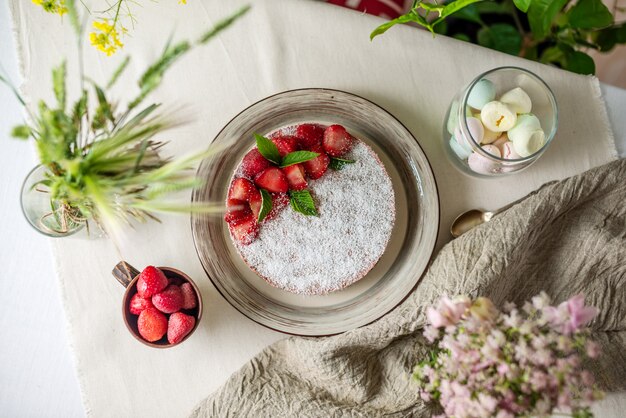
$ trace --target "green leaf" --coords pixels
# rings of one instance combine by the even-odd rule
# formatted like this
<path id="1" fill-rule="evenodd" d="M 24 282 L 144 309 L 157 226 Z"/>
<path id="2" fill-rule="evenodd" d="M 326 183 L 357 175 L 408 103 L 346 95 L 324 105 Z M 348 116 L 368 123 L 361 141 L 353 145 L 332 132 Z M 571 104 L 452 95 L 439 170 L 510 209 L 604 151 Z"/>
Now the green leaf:
<path id="1" fill-rule="evenodd" d="M 79 18 L 75 3 L 75 0 L 65 0 L 65 5 L 67 9 L 71 25 L 75 31 L 77 35 L 81 36 L 81 29 L 79 21 Z"/>
<path id="2" fill-rule="evenodd" d="M 255 139 L 257 147 L 262 156 L 271 162 L 277 165 L 281 165 L 281 159 L 280 154 L 276 145 L 269 139 L 258 134 L 254 134 Z"/>
<path id="3" fill-rule="evenodd" d="M 130 61 L 130 57 L 128 55 L 117 68 L 112 75 L 110 80 L 109 81 L 106 86 L 107 89 L 110 89 L 116 82 L 120 76 L 124 71 L 127 67 Z"/>
<path id="4" fill-rule="evenodd" d="M 417 23 L 423 26 L 427 23 L 423 17 L 412 11 L 397 18 L 383 24 L 379 26 L 371 32 L 370 36 L 370 40 L 372 40 L 377 36 L 384 33 L 389 29 L 395 25 L 398 24 L 413 22 Z"/>
<path id="5" fill-rule="evenodd" d="M 454 37 L 454 38 L 459 40 L 467 42 L 471 42 L 471 40 L 469 36 L 467 34 L 463 33 L 458 33 L 452 36 Z"/>
<path id="6" fill-rule="evenodd" d="M 595 64 L 592 58 L 588 55 L 579 51 L 575 51 L 567 56 L 564 67 L 566 69 L 573 72 L 587 75 L 595 73 Z"/>
<path id="7" fill-rule="evenodd" d="M 198 41 L 199 44 L 204 44 L 219 33 L 228 27 L 233 23 L 239 18 L 245 14 L 250 10 L 250 6 L 246 5 L 232 15 L 220 21 L 210 30 L 201 36 L 201 37 Z"/>
<path id="8" fill-rule="evenodd" d="M 31 128 L 26 125 L 18 125 L 14 127 L 13 128 L 11 132 L 11 136 L 17 139 L 21 139 L 24 140 L 28 139 L 31 134 Z"/>
<path id="9" fill-rule="evenodd" d="M 112 112 L 112 106 L 108 101 L 103 90 L 99 86 L 94 83 L 93 86 L 96 93 L 99 105 L 96 110 L 93 120 L 92 125 L 94 129 L 98 129 L 103 128 L 107 120 L 115 124 L 115 119 Z"/>
<path id="10" fill-rule="evenodd" d="M 282 168 L 307 161 L 317 158 L 320 154 L 315 152 L 307 151 L 296 151 L 286 155 L 283 159 L 280 167 Z"/>
<path id="11" fill-rule="evenodd" d="M 485 2 L 478 3 L 472 6 L 476 8 L 479 14 L 483 15 L 484 14 L 499 14 L 510 15 L 510 8 L 506 2 L 499 3 L 492 1 L 483 1 Z"/>
<path id="12" fill-rule="evenodd" d="M 21 104 L 22 106 L 26 107 L 26 105 L 25 101 L 21 96 L 15 86 L 8 78 L 8 76 L 6 77 L 1 74 L 0 75 L 0 82 L 4 84 L 10 89 Z M 1 70 L 1 65 L 0 68 Z"/>
<path id="13" fill-rule="evenodd" d="M 303 214 L 309 216 L 317 216 L 318 214 L 313 199 L 308 190 L 295 191 L 291 190 L 293 191 L 289 191 L 290 203 L 292 207 L 295 211 Z"/>
<path id="14" fill-rule="evenodd" d="M 532 0 L 528 10 L 527 16 L 534 39 L 538 40 L 542 40 L 547 37 L 550 32 L 553 21 L 557 15 L 570 0 Z"/>
<path id="15" fill-rule="evenodd" d="M 527 12 L 530 5 L 531 4 L 531 0 L 513 0 L 514 3 L 516 7 L 520 10 L 525 13 Z"/>
<path id="16" fill-rule="evenodd" d="M 617 44 L 621 44 L 626 43 L 626 23 L 622 23 L 622 24 L 609 27 L 592 33 L 592 38 L 595 43 L 600 51 L 605 52 L 609 51 L 614 48 Z"/>
<path id="17" fill-rule="evenodd" d="M 573 28 L 584 29 L 605 28 L 613 23 L 613 16 L 607 7 L 603 3 L 601 0 L 580 0 L 568 11 L 569 23 Z"/>
<path id="18" fill-rule="evenodd" d="M 347 164 L 350 164 L 355 163 L 355 160 L 344 159 L 331 157 L 329 165 L 330 168 L 334 170 L 340 170 L 344 168 Z"/>
<path id="19" fill-rule="evenodd" d="M 258 216 L 257 222 L 261 223 L 270 212 L 271 212 L 273 205 L 271 194 L 264 189 L 261 189 L 262 202 L 261 209 Z"/>
<path id="20" fill-rule="evenodd" d="M 498 23 L 491 26 L 485 26 L 478 31 L 477 38 L 480 45 L 506 53 L 513 55 L 518 55 L 521 49 L 522 43 L 522 36 L 515 27 L 509 24 L 502 23 Z"/>
<path id="21" fill-rule="evenodd" d="M 65 109 L 66 99 L 66 62 L 64 61 L 59 67 L 52 69 L 53 90 L 58 103 L 60 109 Z"/>
<path id="22" fill-rule="evenodd" d="M 447 17 L 472 4 L 479 2 L 484 0 L 457 0 L 446 4 L 439 18 L 432 23 L 433 26 L 437 25 L 441 21 Z"/>
<path id="23" fill-rule="evenodd" d="M 565 54 L 563 50 L 557 46 L 554 46 L 547 48 L 543 51 L 541 55 L 540 62 L 546 64 L 553 63 L 557 63 L 564 67 Z"/>
<path id="24" fill-rule="evenodd" d="M 478 5 L 470 5 L 460 10 L 455 14 L 455 18 L 464 20 L 482 25 L 483 23 L 478 9 Z M 488 3 L 483 3 L 486 4 Z"/>
<path id="25" fill-rule="evenodd" d="M 163 76 L 166 70 L 183 55 L 191 49 L 190 42 L 184 41 L 167 48 L 163 53 L 161 57 L 144 72 L 139 81 L 138 84 L 141 90 L 139 94 L 129 105 L 129 109 L 132 109 L 138 105 L 146 96 L 160 85 Z"/>
<path id="26" fill-rule="evenodd" d="M 86 113 L 87 112 L 87 108 L 88 94 L 87 90 L 83 90 L 81 96 L 78 101 L 76 101 L 74 105 L 72 117 L 75 124 L 78 124 Z"/>

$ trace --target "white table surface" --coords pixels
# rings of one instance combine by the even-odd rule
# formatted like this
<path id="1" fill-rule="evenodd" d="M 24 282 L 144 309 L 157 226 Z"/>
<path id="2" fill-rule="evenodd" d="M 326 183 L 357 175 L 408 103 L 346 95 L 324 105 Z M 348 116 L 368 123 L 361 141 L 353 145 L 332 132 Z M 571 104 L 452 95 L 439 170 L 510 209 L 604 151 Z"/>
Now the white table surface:
<path id="1" fill-rule="evenodd" d="M 0 328 L 5 336 L 0 353 L 0 415 L 14 417 L 84 417 L 79 388 L 65 329 L 65 320 L 52 263 L 52 257 L 48 239 L 34 232 L 23 218 L 19 205 L 19 194 L 22 180 L 35 164 L 34 150 L 26 144 L 8 138 L 11 126 L 22 122 L 21 110 L 7 89 L 0 88 L 0 193 L 3 203 L 0 209 L 1 223 L 0 261 L 4 267 L 4 291 L 0 293 Z M 602 85 L 616 139 L 619 156 L 626 157 L 626 119 L 622 117 L 626 108 L 626 90 Z M 7 5 L 1 1 L 0 8 L 0 63 L 15 82 L 19 82 L 15 51 Z M 626 406 L 625 396 L 611 396 L 595 409 L 599 417 L 617 416 Z"/>

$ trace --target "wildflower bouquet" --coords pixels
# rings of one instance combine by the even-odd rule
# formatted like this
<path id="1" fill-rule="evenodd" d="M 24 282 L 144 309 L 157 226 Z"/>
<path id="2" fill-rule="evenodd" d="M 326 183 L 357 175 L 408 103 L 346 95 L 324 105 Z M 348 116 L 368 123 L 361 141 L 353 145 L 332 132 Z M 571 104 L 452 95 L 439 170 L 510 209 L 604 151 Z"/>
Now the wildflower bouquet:
<path id="1" fill-rule="evenodd" d="M 575 417 L 592 417 L 589 407 L 592 402 L 602 398 L 603 394 L 595 385 L 593 375 L 580 366 L 585 357 L 594 358 L 599 355 L 599 347 L 595 342 L 587 340 L 588 332 L 584 327 L 597 313 L 596 308 L 585 306 L 582 295 L 577 295 L 555 307 L 550 305 L 549 297 L 543 292 L 519 309 L 514 304 L 506 304 L 503 313 L 497 309 L 488 298 L 481 297 L 472 302 L 466 296 L 451 300 L 444 296 L 435 308 L 427 309 L 428 322 L 423 334 L 433 346 L 431 357 L 415 366 L 413 376 L 418 383 L 420 397 L 426 401 L 437 401 L 443 409 L 445 416 L 458 418 L 469 417 L 490 417 L 547 416 L 555 410 L 568 411 Z"/>
<path id="2" fill-rule="evenodd" d="M 36 110 L 29 109 L 15 87 L 0 75 L 0 80 L 8 84 L 29 114 L 29 123 L 14 127 L 12 134 L 16 139 L 34 139 L 44 174 L 30 188 L 35 192 L 43 192 L 49 197 L 48 208 L 34 220 L 24 210 L 32 225 L 48 235 L 61 236 L 72 232 L 91 219 L 110 234 L 123 222 L 128 223 L 133 220 L 155 219 L 154 211 L 198 211 L 207 212 L 220 210 L 215 204 L 175 204 L 161 199 L 169 193 L 192 188 L 199 182 L 190 170 L 196 162 L 213 152 L 211 149 L 175 160 L 163 159 L 159 152 L 164 143 L 154 140 L 154 136 L 178 125 L 171 117 L 158 112 L 159 104 L 142 105 L 146 96 L 159 86 L 167 69 L 195 46 L 204 44 L 246 12 L 249 8 L 244 8 L 216 25 L 194 42 L 186 41 L 166 45 L 162 54 L 140 77 L 136 96 L 126 104 L 120 104 L 110 99 L 109 90 L 121 76 L 129 63 L 129 57 L 114 71 L 107 85 L 100 85 L 83 74 L 82 67 L 80 78 L 81 91 L 74 103 L 68 104 L 66 86 L 66 63 L 52 70 L 53 87 L 56 103 L 52 105 L 40 100 Z M 63 5 L 80 37 L 79 17 L 73 0 L 64 0 Z"/>

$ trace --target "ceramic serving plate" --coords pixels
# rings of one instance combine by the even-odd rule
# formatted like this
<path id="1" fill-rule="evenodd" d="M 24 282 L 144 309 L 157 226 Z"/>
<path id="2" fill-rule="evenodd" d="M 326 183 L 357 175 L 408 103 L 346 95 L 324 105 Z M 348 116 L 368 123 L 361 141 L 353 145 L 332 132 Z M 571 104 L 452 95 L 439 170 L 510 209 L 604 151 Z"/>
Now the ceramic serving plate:
<path id="1" fill-rule="evenodd" d="M 394 116 L 368 100 L 346 92 L 327 89 L 302 89 L 283 92 L 266 98 L 248 107 L 227 124 L 212 142 L 216 145 L 225 147 L 226 151 L 203 161 L 198 169 L 198 176 L 204 180 L 203 186 L 194 190 L 192 201 L 225 201 L 231 177 L 246 152 L 254 146 L 253 133 L 266 134 L 280 128 L 305 122 L 342 125 L 353 135 L 372 147 L 379 156 L 392 180 L 395 194 L 396 220 L 388 247 L 377 265 L 361 280 L 345 289 L 322 296 L 304 296 L 290 293 L 273 287 L 257 275 L 243 262 L 230 238 L 227 224 L 220 218 L 193 214 L 191 220 L 194 242 L 200 260 L 209 278 L 225 299 L 245 316 L 266 327 L 286 333 L 305 336 L 319 336 L 336 334 L 362 326 L 378 319 L 402 302 L 416 287 L 425 270 L 434 250 L 439 224 L 439 202 L 436 184 L 429 162 L 415 138 Z"/>

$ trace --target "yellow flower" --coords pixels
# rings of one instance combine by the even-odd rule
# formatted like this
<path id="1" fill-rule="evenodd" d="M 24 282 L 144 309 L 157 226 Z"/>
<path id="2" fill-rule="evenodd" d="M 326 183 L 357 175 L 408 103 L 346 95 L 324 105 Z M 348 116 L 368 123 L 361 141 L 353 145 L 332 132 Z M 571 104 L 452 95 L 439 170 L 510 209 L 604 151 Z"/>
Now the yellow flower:
<path id="1" fill-rule="evenodd" d="M 65 0 L 32 0 L 33 3 L 37 5 L 42 7 L 46 12 L 51 13 L 55 13 L 60 15 L 64 15 L 68 10 L 65 4 Z"/>
<path id="2" fill-rule="evenodd" d="M 181 4 L 187 4 L 187 0 L 178 0 L 178 3 Z"/>
<path id="3" fill-rule="evenodd" d="M 109 56 L 116 52 L 118 48 L 124 47 L 119 38 L 120 34 L 115 25 L 111 25 L 108 19 L 102 19 L 99 21 L 94 21 L 92 25 L 96 31 L 89 34 L 91 44 L 101 51 L 105 53 Z M 125 28 L 121 27 L 122 33 L 125 33 Z"/>

